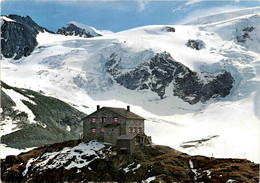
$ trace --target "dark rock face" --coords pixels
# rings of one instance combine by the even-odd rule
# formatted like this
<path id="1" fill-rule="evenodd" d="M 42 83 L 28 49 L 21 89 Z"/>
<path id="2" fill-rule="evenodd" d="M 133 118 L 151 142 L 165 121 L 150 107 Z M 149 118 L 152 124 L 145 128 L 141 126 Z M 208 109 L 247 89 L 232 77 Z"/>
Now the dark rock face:
<path id="1" fill-rule="evenodd" d="M 10 16 L 5 16 L 15 21 L 7 21 L 3 20 L 4 22 L 2 26 L 1 27 L 1 50 L 4 57 L 9 58 L 14 57 L 15 60 L 19 59 L 24 56 L 29 56 L 34 49 L 37 45 L 36 35 L 40 32 L 46 31 L 51 32 L 46 29 L 36 24 L 29 16 L 23 17 L 22 17 L 18 15 L 8 15 Z"/>
<path id="2" fill-rule="evenodd" d="M 182 78 L 176 78 L 174 82 L 174 95 L 178 96 L 184 100 L 185 101 L 191 103 L 189 104 L 194 104 L 198 102 L 198 101 L 205 102 L 210 99 L 213 98 L 223 97 L 227 96 L 232 88 L 234 81 L 234 80 L 229 72 L 224 71 L 220 74 L 214 79 L 208 83 L 207 84 L 203 84 L 198 78 L 196 74 L 197 73 L 191 72 Z"/>
<path id="3" fill-rule="evenodd" d="M 67 27 L 63 27 L 60 29 L 58 29 L 57 34 L 61 34 L 67 36 L 78 36 L 86 38 L 93 37 L 95 36 L 92 35 L 84 29 L 82 29 L 73 24 L 69 24 Z M 97 36 L 101 36 L 100 34 Z"/>
<path id="4" fill-rule="evenodd" d="M 164 96 L 166 87 L 172 82 L 174 77 L 176 77 L 179 73 L 189 71 L 186 67 L 180 63 L 176 62 L 170 55 L 164 52 L 165 53 L 157 54 L 151 58 L 150 62 L 146 62 L 139 65 L 135 68 L 124 74 L 120 74 L 120 58 L 118 58 L 116 54 L 112 54 L 109 61 L 106 64 L 107 68 L 107 72 L 114 76 L 115 80 L 120 84 L 131 90 L 138 89 L 150 89 L 158 94 L 162 99 Z"/>
<path id="5" fill-rule="evenodd" d="M 171 32 L 175 32 L 175 28 L 167 26 L 163 28 L 163 31 Z"/>
<path id="6" fill-rule="evenodd" d="M 43 146 L 17 156 L 8 156 L 1 161 L 1 178 L 3 182 L 105 182 L 143 182 L 148 179 L 154 180 L 150 182 L 163 182 L 167 183 L 176 182 L 199 182 L 218 183 L 227 182 L 231 179 L 237 182 L 248 182 L 257 183 L 259 179 L 259 165 L 246 160 L 238 159 L 222 159 L 210 158 L 202 156 L 190 156 L 166 146 L 155 145 L 152 147 L 145 147 L 141 152 L 131 155 L 110 155 L 105 158 L 113 149 L 108 145 L 102 149 L 95 151 L 95 155 L 88 155 L 89 150 L 81 151 L 69 150 L 82 143 L 78 140 Z M 67 166 L 75 164 L 79 166 L 73 166 L 69 169 Z M 68 156 L 73 152 L 74 156 Z M 84 164 L 85 161 L 90 162 Z M 64 159 L 61 162 L 60 158 Z"/>
<path id="7" fill-rule="evenodd" d="M 150 62 L 146 62 L 139 65 L 135 68 L 131 69 L 127 72 L 121 73 L 121 69 L 120 65 L 121 59 L 116 54 L 112 54 L 110 58 L 106 64 L 106 69 L 114 78 L 118 83 L 124 86 L 129 89 L 133 90 L 138 89 L 140 90 L 149 89 L 159 95 L 161 99 L 164 98 L 166 88 L 171 84 L 173 85 L 173 95 L 177 96 L 181 98 L 185 101 L 191 104 L 195 104 L 200 101 L 204 102 L 212 98 L 224 97 L 227 96 L 232 88 L 234 81 L 230 73 L 224 71 L 218 75 L 213 79 L 207 83 L 203 83 L 198 76 L 196 72 L 192 72 L 189 68 L 178 62 L 171 57 L 169 53 L 164 52 L 157 54 L 151 58 Z"/>
<path id="8" fill-rule="evenodd" d="M 250 32 L 251 32 L 256 29 L 252 26 L 251 27 L 247 27 L 242 30 L 241 35 L 237 36 L 236 38 L 238 42 L 242 43 L 246 42 L 247 39 L 250 39 Z"/>
<path id="9" fill-rule="evenodd" d="M 60 100 L 50 97 L 45 96 L 37 92 L 30 90 L 17 88 L 9 86 L 2 82 L 1 84 L 2 88 L 1 93 L 1 106 L 3 110 L 1 117 L 1 125 L 4 129 L 5 121 L 6 119 L 10 120 L 14 123 L 17 124 L 18 130 L 8 134 L 1 136 L 1 142 L 11 147 L 17 148 L 21 148 L 34 147 L 57 142 L 61 142 L 65 140 L 75 139 L 79 138 L 79 133 L 82 132 L 82 126 L 81 119 L 86 115 L 72 107 L 68 104 Z M 37 123 L 30 124 L 28 118 L 28 114 L 20 110 L 16 110 L 12 107 L 16 106 L 14 99 L 10 98 L 8 94 L 5 93 L 5 90 L 12 90 L 27 98 L 35 103 L 35 105 L 28 101 L 22 100 L 23 104 L 27 106 L 32 112 L 35 116 L 35 120 Z M 70 131 L 66 130 L 68 125 L 70 127 Z"/>
<path id="10" fill-rule="evenodd" d="M 205 43 L 201 40 L 192 40 L 190 38 L 186 44 L 187 46 L 193 49 L 200 50 L 204 48 L 205 48 Z"/>

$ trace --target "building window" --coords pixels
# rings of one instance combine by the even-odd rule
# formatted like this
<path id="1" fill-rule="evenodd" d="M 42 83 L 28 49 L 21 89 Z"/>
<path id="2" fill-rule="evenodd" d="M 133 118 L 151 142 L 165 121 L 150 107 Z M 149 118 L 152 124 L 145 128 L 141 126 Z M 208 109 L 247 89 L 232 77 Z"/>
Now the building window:
<path id="1" fill-rule="evenodd" d="M 92 123 L 95 123 L 96 122 L 96 118 L 94 117 L 92 117 L 91 120 Z"/>
<path id="2" fill-rule="evenodd" d="M 106 121 L 106 117 L 100 117 L 100 123 L 105 123 Z"/>
<path id="3" fill-rule="evenodd" d="M 96 133 L 96 128 L 93 128 L 91 129 L 92 133 Z"/>
<path id="4" fill-rule="evenodd" d="M 101 133 L 104 133 L 105 131 L 104 127 L 103 129 L 102 127 L 100 130 Z"/>
<path id="5" fill-rule="evenodd" d="M 130 126 L 129 128 L 129 132 L 130 134 L 132 130 Z"/>
<path id="6" fill-rule="evenodd" d="M 118 117 L 114 117 L 114 123 L 118 123 Z"/>
<path id="7" fill-rule="evenodd" d="M 136 131 L 135 127 L 134 126 L 132 130 L 134 134 Z"/>
<path id="8" fill-rule="evenodd" d="M 140 126 L 138 129 L 138 133 L 141 133 L 142 132 L 142 128 Z"/>

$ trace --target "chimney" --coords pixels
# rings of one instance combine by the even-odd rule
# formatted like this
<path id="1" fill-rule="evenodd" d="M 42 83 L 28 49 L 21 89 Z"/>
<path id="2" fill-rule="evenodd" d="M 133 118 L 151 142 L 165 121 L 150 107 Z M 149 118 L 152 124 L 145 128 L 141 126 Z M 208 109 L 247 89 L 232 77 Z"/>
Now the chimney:
<path id="1" fill-rule="evenodd" d="M 97 112 L 100 108 L 100 105 L 97 105 Z"/>
<path id="2" fill-rule="evenodd" d="M 130 106 L 127 106 L 127 111 L 130 111 Z"/>

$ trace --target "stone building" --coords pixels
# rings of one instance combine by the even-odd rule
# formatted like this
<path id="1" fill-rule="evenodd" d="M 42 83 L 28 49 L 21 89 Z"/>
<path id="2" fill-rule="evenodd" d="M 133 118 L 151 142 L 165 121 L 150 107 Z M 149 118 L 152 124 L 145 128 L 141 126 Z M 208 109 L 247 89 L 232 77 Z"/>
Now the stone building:
<path id="1" fill-rule="evenodd" d="M 127 109 L 121 108 L 104 107 L 100 108 L 98 104 L 96 111 L 89 115 L 83 118 L 83 140 L 86 141 L 93 140 L 97 140 L 113 144 L 118 148 L 118 151 L 126 153 L 131 154 L 140 150 L 142 146 L 151 145 L 151 138 L 145 135 L 144 130 L 144 118 L 130 111 L 130 106 L 127 106 Z"/>

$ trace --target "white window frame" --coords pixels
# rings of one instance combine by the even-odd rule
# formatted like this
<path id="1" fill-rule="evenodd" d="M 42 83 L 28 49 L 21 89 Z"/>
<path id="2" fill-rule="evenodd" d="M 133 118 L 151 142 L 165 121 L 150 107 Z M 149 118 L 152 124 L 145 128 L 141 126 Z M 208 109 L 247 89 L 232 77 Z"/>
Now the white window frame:
<path id="1" fill-rule="evenodd" d="M 91 117 L 91 123 L 96 123 L 96 117 Z"/>
<path id="2" fill-rule="evenodd" d="M 113 117 L 113 121 L 114 123 L 118 123 L 119 119 L 118 121 L 118 117 Z"/>

